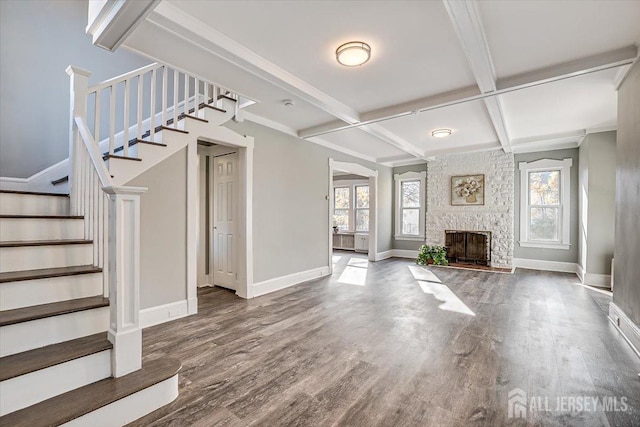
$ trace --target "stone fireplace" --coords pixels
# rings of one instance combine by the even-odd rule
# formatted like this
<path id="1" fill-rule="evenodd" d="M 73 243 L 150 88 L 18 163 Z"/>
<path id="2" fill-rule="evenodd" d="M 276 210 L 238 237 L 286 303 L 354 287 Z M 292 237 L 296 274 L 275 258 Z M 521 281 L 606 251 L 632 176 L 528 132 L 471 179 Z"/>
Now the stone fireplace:
<path id="1" fill-rule="evenodd" d="M 426 244 L 446 245 L 445 230 L 459 230 L 471 232 L 491 232 L 491 237 L 488 243 L 490 247 L 490 256 L 488 263 L 491 267 L 512 268 L 514 237 L 514 154 L 495 151 L 441 156 L 428 163 L 427 172 Z M 485 174 L 485 204 L 481 206 L 451 206 L 451 176 Z"/>

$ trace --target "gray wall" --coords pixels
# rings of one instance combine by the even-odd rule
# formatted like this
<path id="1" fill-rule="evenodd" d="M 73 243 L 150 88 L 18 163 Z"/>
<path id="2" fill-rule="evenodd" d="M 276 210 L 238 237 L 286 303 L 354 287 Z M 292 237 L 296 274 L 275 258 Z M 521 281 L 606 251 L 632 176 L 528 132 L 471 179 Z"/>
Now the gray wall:
<path id="1" fill-rule="evenodd" d="M 616 159 L 616 132 L 603 132 L 588 135 L 584 140 L 579 148 L 580 158 L 579 172 L 580 178 L 580 222 L 579 226 L 580 238 L 580 254 L 579 261 L 584 273 L 609 275 L 611 271 L 611 260 L 613 256 L 615 241 L 615 181 Z"/>
<path id="2" fill-rule="evenodd" d="M 89 84 L 96 83 L 148 64 L 149 60 L 121 49 L 112 53 L 92 45 L 90 36 L 86 33 L 88 1 L 28 1 L 2 0 L 0 6 L 0 118 L 0 176 L 28 177 L 68 157 L 69 95 L 69 79 L 65 71 L 66 67 L 72 64 L 93 72 Z"/>
<path id="3" fill-rule="evenodd" d="M 185 148 L 160 163 L 131 181 L 126 185 L 147 187 L 148 191 L 141 196 L 141 249 L 140 258 L 141 268 L 140 277 L 141 309 L 153 307 L 187 299 L 186 258 L 187 254 L 186 235 L 186 191 L 187 157 Z"/>
<path id="4" fill-rule="evenodd" d="M 617 168 L 616 173 L 616 216 L 615 235 L 616 239 L 613 301 L 636 325 L 640 326 L 640 238 L 640 161 L 640 62 L 636 62 L 618 92 Z"/>
<path id="5" fill-rule="evenodd" d="M 254 281 L 258 282 L 327 265 L 329 228 L 329 203 L 327 199 L 329 188 L 328 159 L 358 163 L 366 167 L 379 171 L 378 252 L 391 249 L 390 223 L 392 214 L 389 208 L 391 169 L 355 158 L 250 122 L 240 123 L 230 122 L 224 125 L 237 132 L 255 137 L 254 162 L 254 198 L 253 202 L 254 216 Z"/>
<path id="6" fill-rule="evenodd" d="M 579 156 L 578 149 L 566 149 L 550 151 L 520 154 L 515 155 L 514 214 L 514 258 L 520 258 L 575 263 L 579 261 L 578 225 L 579 207 L 578 200 L 579 178 Z M 573 158 L 573 163 L 570 174 L 571 185 L 570 190 L 571 195 L 570 202 L 570 242 L 571 246 L 569 250 L 530 248 L 520 247 L 518 242 L 520 239 L 520 199 L 521 195 L 520 186 L 520 172 L 518 168 L 519 162 L 529 162 L 544 159 L 550 159 L 561 160 L 567 158 Z"/>
<path id="7" fill-rule="evenodd" d="M 393 237 L 395 233 L 395 209 L 393 207 L 391 221 L 392 245 L 393 249 L 408 250 L 417 250 L 426 242 L 422 241 L 417 241 L 397 240 Z M 394 178 L 395 174 L 400 174 L 408 172 L 418 172 L 427 171 L 427 163 L 398 167 L 394 167 L 392 171 L 391 182 L 392 192 L 391 203 L 394 207 L 396 198 L 395 189 L 395 183 Z M 429 186 L 427 181 L 426 187 L 424 204 L 426 202 L 426 196 Z"/>

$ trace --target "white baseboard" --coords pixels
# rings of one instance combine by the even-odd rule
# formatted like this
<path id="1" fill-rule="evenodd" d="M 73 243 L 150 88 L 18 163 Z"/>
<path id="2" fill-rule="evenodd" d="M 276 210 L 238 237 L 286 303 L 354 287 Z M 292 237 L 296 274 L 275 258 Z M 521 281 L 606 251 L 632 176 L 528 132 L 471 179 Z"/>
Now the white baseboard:
<path id="1" fill-rule="evenodd" d="M 637 355 L 640 357 L 640 328 L 630 319 L 627 316 L 614 302 L 610 302 L 609 307 L 609 318 L 612 323 L 619 331 L 630 345 Z"/>
<path id="2" fill-rule="evenodd" d="M 579 266 L 575 263 L 551 261 L 519 258 L 513 258 L 513 267 L 519 268 L 541 270 L 558 272 L 577 273 Z"/>
<path id="3" fill-rule="evenodd" d="M 288 275 L 266 280 L 261 282 L 254 283 L 252 296 L 255 297 L 263 295 L 302 283 L 311 280 L 320 278 L 330 274 L 329 266 L 324 266 Z"/>
<path id="4" fill-rule="evenodd" d="M 585 273 L 581 279 L 583 284 L 597 287 L 606 288 L 611 288 L 611 275 L 598 274 L 590 273 Z"/>
<path id="5" fill-rule="evenodd" d="M 393 255 L 393 250 L 389 250 L 387 251 L 376 253 L 375 260 L 375 261 L 379 261 L 387 259 L 392 257 Z"/>
<path id="6" fill-rule="evenodd" d="M 145 328 L 181 318 L 189 315 L 189 308 L 188 299 L 180 301 L 140 310 L 140 327 Z"/>

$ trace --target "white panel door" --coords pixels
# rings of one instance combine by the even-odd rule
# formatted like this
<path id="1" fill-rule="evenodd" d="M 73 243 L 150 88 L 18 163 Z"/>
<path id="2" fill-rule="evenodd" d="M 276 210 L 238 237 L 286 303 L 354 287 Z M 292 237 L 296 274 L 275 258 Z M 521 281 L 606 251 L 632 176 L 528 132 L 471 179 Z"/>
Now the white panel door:
<path id="1" fill-rule="evenodd" d="M 238 155 L 235 153 L 214 158 L 214 201 L 213 211 L 214 215 L 213 222 L 213 253 L 214 285 L 236 290 L 237 266 L 236 255 L 237 235 L 237 180 Z"/>

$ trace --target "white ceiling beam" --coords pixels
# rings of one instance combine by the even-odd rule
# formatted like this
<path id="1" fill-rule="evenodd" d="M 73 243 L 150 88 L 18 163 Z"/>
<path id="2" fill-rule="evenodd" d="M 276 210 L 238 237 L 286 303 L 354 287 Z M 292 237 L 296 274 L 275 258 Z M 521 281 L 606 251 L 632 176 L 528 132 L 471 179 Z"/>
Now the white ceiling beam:
<path id="1" fill-rule="evenodd" d="M 553 82 L 618 67 L 632 63 L 638 55 L 638 49 L 634 46 L 629 46 L 620 49 L 586 57 L 512 76 L 504 78 L 498 79 L 496 85 L 498 91 L 506 90 L 511 91 Z"/>
<path id="2" fill-rule="evenodd" d="M 480 90 L 484 94 L 496 92 L 496 76 L 494 67 L 478 10 L 475 2 L 454 0 L 442 0 L 449 15 L 450 19 Z M 494 129 L 505 152 L 511 152 L 511 146 L 506 126 L 505 119 L 498 96 L 483 99 Z"/>
<path id="3" fill-rule="evenodd" d="M 300 137 L 311 137 L 374 123 L 377 123 L 409 115 L 415 114 L 489 98 L 535 86 L 547 84 L 565 79 L 632 64 L 637 56 L 637 48 L 633 46 L 623 49 L 616 50 L 615 62 L 606 62 L 607 58 L 613 58 L 608 53 L 587 57 L 583 64 L 580 60 L 559 64 L 545 69 L 544 76 L 540 76 L 543 80 L 522 79 L 522 75 L 516 76 L 518 81 L 511 81 L 511 77 L 504 79 L 498 79 L 497 85 L 498 89 L 492 93 L 480 93 L 477 88 L 467 88 L 440 94 L 406 103 L 400 104 L 369 112 L 361 113 L 361 122 L 357 124 L 348 124 L 337 120 L 304 129 L 299 132 Z M 594 60 L 597 56 L 600 60 L 599 65 L 594 66 Z M 619 52 L 625 52 L 624 55 L 619 56 Z M 514 83 L 513 87 L 508 85 Z"/>
<path id="4" fill-rule="evenodd" d="M 149 17 L 149 21 L 163 28 L 211 53 L 260 78 L 300 98 L 337 118 L 341 123 L 356 124 L 361 123 L 360 115 L 356 110 L 330 96 L 301 79 L 262 57 L 251 50 L 173 5 L 167 2 L 162 2 Z M 414 156 L 422 157 L 423 150 L 380 126 L 375 124 L 360 128 L 364 131 Z"/>

